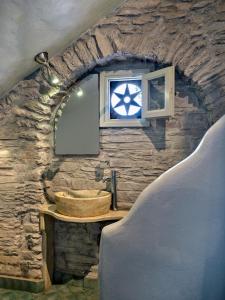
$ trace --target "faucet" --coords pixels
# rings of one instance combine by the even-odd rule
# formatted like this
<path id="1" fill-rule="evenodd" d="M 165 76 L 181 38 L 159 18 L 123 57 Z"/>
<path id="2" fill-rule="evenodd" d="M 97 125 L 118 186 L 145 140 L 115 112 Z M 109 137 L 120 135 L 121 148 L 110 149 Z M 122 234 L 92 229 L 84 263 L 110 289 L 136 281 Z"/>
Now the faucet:
<path id="1" fill-rule="evenodd" d="M 101 180 L 104 182 L 106 182 L 110 184 L 110 190 L 112 194 L 112 207 L 111 205 L 112 210 L 116 211 L 118 209 L 117 204 L 117 187 L 116 174 L 116 170 L 111 170 L 111 177 L 105 177 Z"/>

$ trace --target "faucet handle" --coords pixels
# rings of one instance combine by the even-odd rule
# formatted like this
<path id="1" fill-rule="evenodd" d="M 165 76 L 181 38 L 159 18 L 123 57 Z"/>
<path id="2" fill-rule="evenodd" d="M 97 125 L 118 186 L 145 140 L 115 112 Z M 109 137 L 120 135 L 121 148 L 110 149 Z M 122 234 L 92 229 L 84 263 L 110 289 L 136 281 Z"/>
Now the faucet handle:
<path id="1" fill-rule="evenodd" d="M 98 182 L 102 180 L 104 176 L 104 169 L 108 167 L 106 166 L 109 166 L 109 161 L 105 160 L 107 161 L 100 161 L 98 165 L 96 166 L 95 171 L 95 180 Z"/>
<path id="2" fill-rule="evenodd" d="M 110 161 L 106 160 L 104 161 L 100 161 L 99 168 L 104 169 L 108 167 L 110 167 Z"/>
<path id="3" fill-rule="evenodd" d="M 104 177 L 102 180 L 103 184 L 105 182 L 110 182 L 111 181 L 111 177 Z"/>

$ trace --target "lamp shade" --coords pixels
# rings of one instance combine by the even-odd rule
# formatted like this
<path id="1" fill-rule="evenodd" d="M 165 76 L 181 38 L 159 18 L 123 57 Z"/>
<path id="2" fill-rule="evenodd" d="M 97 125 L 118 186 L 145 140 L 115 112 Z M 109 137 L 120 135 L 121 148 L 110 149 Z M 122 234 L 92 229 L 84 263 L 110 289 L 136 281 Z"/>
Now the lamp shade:
<path id="1" fill-rule="evenodd" d="M 37 54 L 34 58 L 35 61 L 40 64 L 47 64 L 48 62 L 48 52 L 41 52 Z"/>

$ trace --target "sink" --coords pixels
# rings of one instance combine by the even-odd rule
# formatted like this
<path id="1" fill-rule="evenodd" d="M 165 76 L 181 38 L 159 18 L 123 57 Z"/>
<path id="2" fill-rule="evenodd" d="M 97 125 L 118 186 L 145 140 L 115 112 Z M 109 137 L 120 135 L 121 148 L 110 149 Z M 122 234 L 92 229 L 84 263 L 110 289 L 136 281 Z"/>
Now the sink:
<path id="1" fill-rule="evenodd" d="M 73 217 L 92 217 L 102 215 L 108 213 L 110 209 L 111 201 L 111 193 L 106 191 L 98 190 L 73 190 L 71 193 L 67 192 L 59 192 L 55 193 L 56 209 L 61 214 Z"/>

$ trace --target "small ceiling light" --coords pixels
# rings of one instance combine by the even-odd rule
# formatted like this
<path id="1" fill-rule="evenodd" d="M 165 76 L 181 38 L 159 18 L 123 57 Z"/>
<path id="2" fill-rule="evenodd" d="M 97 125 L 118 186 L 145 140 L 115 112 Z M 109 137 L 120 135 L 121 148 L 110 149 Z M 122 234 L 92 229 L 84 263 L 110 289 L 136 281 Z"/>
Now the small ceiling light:
<path id="1" fill-rule="evenodd" d="M 77 97 L 82 97 L 84 93 L 82 89 L 79 87 L 78 89 L 77 87 L 76 93 Z"/>
<path id="2" fill-rule="evenodd" d="M 49 84 L 54 87 L 58 87 L 58 86 L 62 85 L 59 79 L 53 72 L 49 64 L 48 52 L 39 52 L 34 58 L 34 59 L 37 63 L 42 65 L 46 68 L 47 74 L 48 77 L 46 78 Z"/>
<path id="3" fill-rule="evenodd" d="M 52 85 L 56 86 L 60 85 L 60 81 L 58 77 L 54 75 L 52 75 L 49 77 L 51 84 Z"/>

